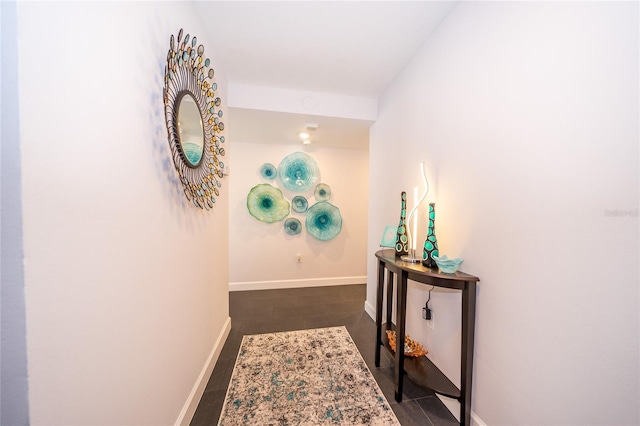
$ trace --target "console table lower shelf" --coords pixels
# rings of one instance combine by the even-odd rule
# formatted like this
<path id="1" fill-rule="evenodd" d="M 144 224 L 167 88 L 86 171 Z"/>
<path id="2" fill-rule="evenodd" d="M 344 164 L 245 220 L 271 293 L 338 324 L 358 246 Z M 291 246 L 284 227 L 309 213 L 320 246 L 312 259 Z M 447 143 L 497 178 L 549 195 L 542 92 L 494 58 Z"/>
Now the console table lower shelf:
<path id="1" fill-rule="evenodd" d="M 416 383 L 423 387 L 428 388 L 439 394 L 459 400 L 461 397 L 461 390 L 447 378 L 435 364 L 425 356 L 415 357 L 404 356 L 404 373 Z M 388 350 L 393 358 L 396 352 L 390 347 L 386 333 L 383 332 L 381 336 L 382 340 L 382 345 Z M 386 330 L 395 330 L 395 323 L 388 327 L 382 327 Z"/>

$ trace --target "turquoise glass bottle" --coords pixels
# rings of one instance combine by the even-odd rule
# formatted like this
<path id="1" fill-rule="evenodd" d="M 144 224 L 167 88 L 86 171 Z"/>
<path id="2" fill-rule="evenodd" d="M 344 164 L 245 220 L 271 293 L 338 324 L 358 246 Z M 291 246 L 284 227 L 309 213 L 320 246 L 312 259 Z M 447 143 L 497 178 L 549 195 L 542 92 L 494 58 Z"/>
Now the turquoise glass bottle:
<path id="1" fill-rule="evenodd" d="M 433 258 L 433 256 L 439 256 L 438 246 L 436 237 L 435 232 L 435 203 L 429 203 L 429 216 L 427 237 L 424 244 L 422 263 L 425 266 L 431 268 L 436 268 L 437 264 Z"/>

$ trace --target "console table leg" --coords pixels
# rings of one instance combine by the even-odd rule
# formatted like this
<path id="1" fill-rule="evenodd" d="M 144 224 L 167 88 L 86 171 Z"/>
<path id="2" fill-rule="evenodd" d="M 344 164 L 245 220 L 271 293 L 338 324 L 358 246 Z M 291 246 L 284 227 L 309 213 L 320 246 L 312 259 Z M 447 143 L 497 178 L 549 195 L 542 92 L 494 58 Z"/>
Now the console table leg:
<path id="1" fill-rule="evenodd" d="M 396 340 L 395 363 L 395 400 L 398 402 L 402 402 L 402 395 L 404 368 L 404 353 L 405 331 L 407 286 L 408 274 L 405 270 L 398 275 L 397 290 L 396 319 Z"/>
<path id="2" fill-rule="evenodd" d="M 393 302 L 394 286 L 394 273 L 390 270 L 388 270 L 387 279 L 387 289 L 386 312 L 386 328 L 387 330 L 391 329 L 392 319 Z"/>
<path id="3" fill-rule="evenodd" d="M 376 299 L 376 331 L 377 329 L 376 338 L 375 363 L 376 368 L 380 366 L 380 353 L 382 342 L 381 338 L 382 318 L 382 312 L 384 281 L 384 270 L 385 268 L 383 263 L 379 261 L 378 266 L 377 294 Z"/>
<path id="4" fill-rule="evenodd" d="M 471 404 L 472 388 L 473 366 L 474 338 L 475 326 L 476 290 L 476 283 L 472 281 L 467 283 L 462 293 L 462 319 L 461 378 L 461 411 L 460 415 L 461 419 L 461 426 L 467 426 L 471 424 Z"/>

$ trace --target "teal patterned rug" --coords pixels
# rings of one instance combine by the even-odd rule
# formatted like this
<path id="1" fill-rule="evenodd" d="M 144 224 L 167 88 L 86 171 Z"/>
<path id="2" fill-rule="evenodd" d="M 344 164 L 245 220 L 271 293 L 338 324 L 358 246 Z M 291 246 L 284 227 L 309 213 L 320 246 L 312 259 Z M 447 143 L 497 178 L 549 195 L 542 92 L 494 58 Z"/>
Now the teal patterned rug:
<path id="1" fill-rule="evenodd" d="M 245 425 L 400 425 L 345 327 L 327 328 L 244 336 L 234 368 L 218 425 L 222 426 Z"/>

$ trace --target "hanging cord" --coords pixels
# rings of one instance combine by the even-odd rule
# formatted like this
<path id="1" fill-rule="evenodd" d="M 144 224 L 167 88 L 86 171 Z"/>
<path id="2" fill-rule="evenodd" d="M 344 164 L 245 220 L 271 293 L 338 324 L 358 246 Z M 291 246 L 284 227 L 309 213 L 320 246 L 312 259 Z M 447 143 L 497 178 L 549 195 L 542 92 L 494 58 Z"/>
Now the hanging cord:
<path id="1" fill-rule="evenodd" d="M 431 320 L 431 311 L 428 306 L 428 304 L 431 298 L 431 291 L 434 290 L 435 286 L 431 286 L 433 287 L 429 290 L 428 300 L 426 301 L 425 308 L 423 308 L 423 318 L 426 320 Z"/>
<path id="2" fill-rule="evenodd" d="M 435 286 L 432 286 L 431 290 L 430 288 L 428 295 L 429 293 L 428 299 L 426 303 L 428 309 L 428 304 L 430 300 L 431 296 L 431 291 L 434 290 Z"/>

